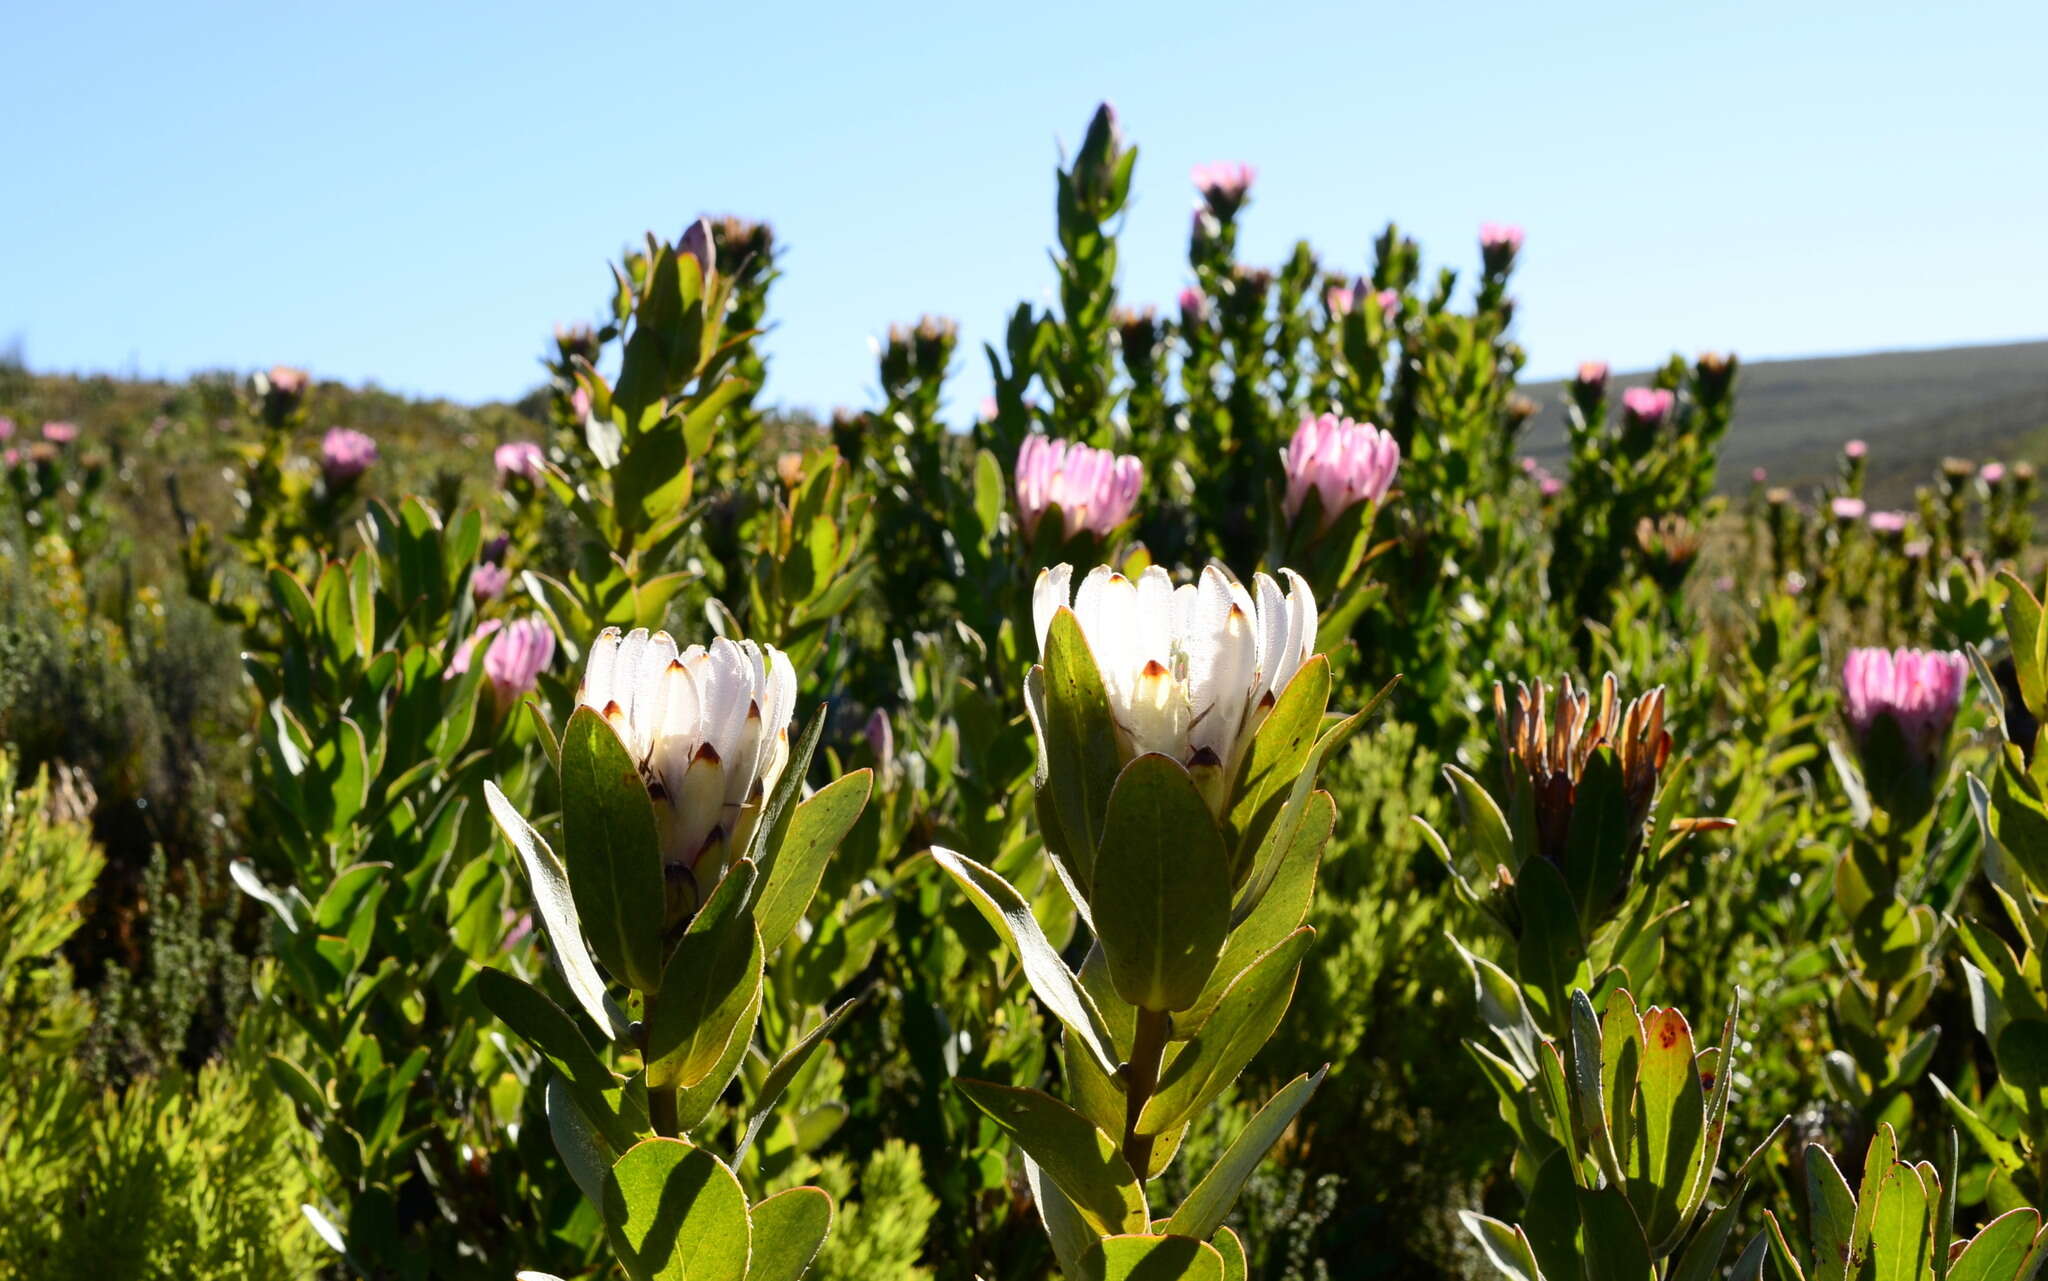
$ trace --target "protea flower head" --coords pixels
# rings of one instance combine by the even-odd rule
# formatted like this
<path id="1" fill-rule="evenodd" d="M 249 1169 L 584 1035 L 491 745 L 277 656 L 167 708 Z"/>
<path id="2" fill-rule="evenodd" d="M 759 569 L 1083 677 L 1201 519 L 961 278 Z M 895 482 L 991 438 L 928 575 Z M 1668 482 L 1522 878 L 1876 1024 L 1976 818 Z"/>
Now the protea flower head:
<path id="1" fill-rule="evenodd" d="M 1830 511 L 1834 518 L 1845 523 L 1852 523 L 1863 519 L 1867 510 L 1867 503 L 1859 498 L 1839 496 L 1830 500 Z"/>
<path id="2" fill-rule="evenodd" d="M 481 561 L 472 571 L 470 581 L 471 592 L 474 599 L 481 603 L 495 598 L 504 590 L 510 579 L 509 569 L 502 564 L 489 561 Z"/>
<path id="3" fill-rule="evenodd" d="M 544 454 L 540 445 L 534 441 L 509 441 L 496 447 L 493 457 L 494 465 L 501 485 L 516 477 L 532 480 L 539 475 L 544 463 Z"/>
<path id="4" fill-rule="evenodd" d="M 1193 166 L 1190 177 L 1209 211 L 1218 218 L 1227 220 L 1241 208 L 1257 175 L 1256 167 L 1240 162 L 1221 162 Z"/>
<path id="5" fill-rule="evenodd" d="M 1342 512 L 1359 503 L 1380 504 L 1390 488 L 1401 461 L 1399 445 L 1388 432 L 1329 413 L 1303 419 L 1283 460 L 1287 483 L 1283 506 L 1289 522 L 1295 520 L 1311 489 L 1319 495 L 1321 528 L 1328 528 Z"/>
<path id="6" fill-rule="evenodd" d="M 44 440 L 56 444 L 67 444 L 76 441 L 81 431 L 74 423 L 66 421 L 50 421 L 41 426 L 41 435 Z"/>
<path id="7" fill-rule="evenodd" d="M 323 438 L 321 446 L 321 466 L 329 487 L 338 488 L 354 482 L 377 461 L 379 454 L 376 442 L 367 434 L 353 429 L 336 427 L 328 431 Z"/>
<path id="8" fill-rule="evenodd" d="M 758 823 L 762 802 L 784 769 L 789 755 L 788 726 L 795 707 L 796 677 L 788 658 L 772 647 L 724 638 L 680 650 L 669 633 L 636 629 L 627 633 L 608 627 L 590 648 L 578 702 L 603 714 L 637 764 L 655 802 L 664 863 L 672 884 L 685 880 L 709 852 L 718 862 L 714 878 L 731 852 L 745 849 Z"/>
<path id="9" fill-rule="evenodd" d="M 2003 463 L 1994 461 L 1984 464 L 1979 471 L 1979 478 L 1988 486 L 1995 486 L 2005 479 L 2008 470 Z"/>
<path id="10" fill-rule="evenodd" d="M 1898 727 L 1910 757 L 1925 768 L 1936 765 L 1958 711 L 1969 670 L 1967 660 L 1958 652 L 1909 649 L 1856 648 L 1850 652 L 1843 667 L 1845 714 L 1858 747 L 1867 754 L 1880 719 L 1889 719 Z"/>
<path id="11" fill-rule="evenodd" d="M 1125 760 L 1150 752 L 1167 755 L 1192 769 L 1232 767 L 1295 673 L 1314 652 L 1318 613 L 1311 589 L 1294 570 L 1281 569 L 1287 592 L 1265 573 L 1255 575 L 1251 592 L 1213 566 L 1204 568 L 1195 583 L 1176 586 L 1163 566 L 1149 566 L 1135 581 L 1102 565 L 1092 570 L 1069 600 L 1072 567 L 1065 564 L 1041 571 L 1033 593 L 1033 616 L 1042 655 L 1052 621 L 1060 609 L 1071 607 L 1100 673 Z"/>
<path id="12" fill-rule="evenodd" d="M 522 696 L 536 688 L 538 677 L 552 662 L 556 645 L 554 633 L 544 620 L 536 616 L 516 620 L 498 630 L 483 658 L 483 667 L 501 709 L 508 708 Z"/>
<path id="13" fill-rule="evenodd" d="M 1646 427 L 1661 425 L 1670 415 L 1675 405 L 1675 394 L 1667 389 L 1642 387 L 1628 388 L 1623 394 L 1622 401 L 1625 414 L 1632 421 Z"/>
<path id="14" fill-rule="evenodd" d="M 1181 312 L 1183 328 L 1190 330 L 1199 328 L 1206 324 L 1209 314 L 1209 302 L 1207 296 L 1198 288 L 1191 286 L 1184 288 L 1179 292 L 1177 300 Z"/>
<path id="15" fill-rule="evenodd" d="M 1639 520 L 1636 529 L 1636 542 L 1657 581 L 1669 589 L 1682 580 L 1697 558 L 1703 543 L 1702 532 L 1695 524 L 1681 515 L 1671 513 L 1653 521 L 1647 516 Z"/>
<path id="16" fill-rule="evenodd" d="M 1899 510 L 1882 510 L 1869 513 L 1867 520 L 1870 528 L 1875 532 L 1887 535 L 1898 535 L 1904 532 L 1910 520 L 1909 513 Z"/>
<path id="17" fill-rule="evenodd" d="M 1646 835 L 1645 828 L 1673 742 L 1664 726 L 1665 694 L 1661 686 L 1623 706 L 1619 701 L 1616 678 L 1610 672 L 1602 681 L 1597 710 L 1588 691 L 1576 689 L 1568 676 L 1559 685 L 1554 706 L 1546 708 L 1546 690 L 1540 682 L 1533 692 L 1519 681 L 1512 690 L 1496 682 L 1495 709 L 1504 752 L 1504 769 L 1510 798 L 1528 794 L 1535 824 L 1536 853 L 1561 867 L 1565 859 L 1578 791 L 1594 753 L 1603 747 L 1614 751 L 1627 812 L 1629 843 L 1624 852 L 1624 869 L 1633 867 Z"/>
<path id="18" fill-rule="evenodd" d="M 1510 268 L 1524 241 L 1524 230 L 1518 225 L 1488 222 L 1481 225 L 1480 232 L 1483 266 L 1488 275 L 1500 275 Z"/>
<path id="19" fill-rule="evenodd" d="M 1580 363 L 1575 374 L 1575 382 L 1598 393 L 1603 392 L 1610 376 L 1610 367 L 1607 362 L 1598 360 L 1588 360 Z"/>
<path id="20" fill-rule="evenodd" d="M 1014 487 L 1020 518 L 1026 537 L 1034 537 L 1041 519 L 1052 505 L 1060 509 L 1067 537 L 1086 531 L 1104 538 L 1130 516 L 1144 477 L 1139 458 L 1034 434 L 1025 439 L 1017 457 Z"/>

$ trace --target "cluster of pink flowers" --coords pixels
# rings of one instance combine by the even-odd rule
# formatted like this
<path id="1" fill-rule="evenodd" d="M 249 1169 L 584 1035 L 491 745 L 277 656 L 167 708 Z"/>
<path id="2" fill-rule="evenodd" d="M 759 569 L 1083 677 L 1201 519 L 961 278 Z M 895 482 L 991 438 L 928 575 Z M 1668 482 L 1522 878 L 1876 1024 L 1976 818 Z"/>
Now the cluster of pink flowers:
<path id="1" fill-rule="evenodd" d="M 379 459 L 378 448 L 373 438 L 358 430 L 337 427 L 327 431 L 321 443 L 321 464 L 326 480 L 331 487 L 337 487 L 353 482 Z"/>
<path id="2" fill-rule="evenodd" d="M 1143 480 L 1143 466 L 1135 456 L 1117 456 L 1110 451 L 1033 434 L 1026 439 L 1018 454 L 1015 472 L 1015 494 L 1026 537 L 1033 536 L 1044 513 L 1055 504 L 1061 511 L 1067 536 L 1086 530 L 1104 537 L 1130 516 Z"/>
<path id="3" fill-rule="evenodd" d="M 485 675 L 501 708 L 509 707 L 517 698 L 537 687 L 538 675 L 552 663 L 556 642 L 551 628 L 537 616 L 506 623 L 494 618 L 483 623 L 457 648 L 444 674 L 444 680 L 459 677 L 469 672 L 476 649 L 486 641 L 490 642 L 482 660 Z"/>
<path id="4" fill-rule="evenodd" d="M 1905 649 L 1858 648 L 1851 651 L 1844 664 L 1845 715 L 1860 745 L 1881 716 L 1893 718 L 1910 749 L 1920 761 L 1931 764 L 1937 757 L 1958 712 L 1968 671 L 1968 661 L 1958 652 Z"/>
<path id="5" fill-rule="evenodd" d="M 1628 388 L 1622 395 L 1623 410 L 1629 417 L 1645 426 L 1658 426 L 1670 416 L 1675 404 L 1675 394 L 1667 389 L 1640 387 Z"/>
<path id="6" fill-rule="evenodd" d="M 1242 202 L 1258 175 L 1254 166 L 1240 162 L 1223 162 L 1195 165 L 1191 171 L 1191 181 L 1212 209 L 1223 211 L 1234 211 Z"/>
<path id="7" fill-rule="evenodd" d="M 1561 493 L 1564 487 L 1563 481 L 1545 468 L 1533 457 L 1525 456 L 1520 461 L 1521 469 L 1537 486 L 1540 494 L 1546 498 L 1554 497 Z"/>
<path id="8" fill-rule="evenodd" d="M 1284 509 L 1290 522 L 1296 518 L 1311 489 L 1319 495 L 1322 527 L 1326 528 L 1345 510 L 1360 502 L 1381 503 L 1392 483 L 1400 463 L 1400 449 L 1390 434 L 1375 427 L 1328 413 L 1302 420 L 1283 461 L 1287 479 Z"/>
<path id="9" fill-rule="evenodd" d="M 512 441 L 497 446 L 494 452 L 494 463 L 501 485 L 515 477 L 531 480 L 539 476 L 545 461 L 541 445 L 531 441 Z"/>

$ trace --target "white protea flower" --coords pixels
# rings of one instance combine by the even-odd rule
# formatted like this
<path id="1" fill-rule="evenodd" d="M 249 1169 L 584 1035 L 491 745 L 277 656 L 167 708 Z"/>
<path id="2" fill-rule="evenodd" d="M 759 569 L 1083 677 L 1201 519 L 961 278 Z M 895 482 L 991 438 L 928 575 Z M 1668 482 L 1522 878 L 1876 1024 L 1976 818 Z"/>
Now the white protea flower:
<path id="1" fill-rule="evenodd" d="M 1094 656 L 1127 756 L 1160 752 L 1191 768 L 1232 768 L 1286 685 L 1314 651 L 1318 614 L 1310 585 L 1291 569 L 1281 569 L 1288 591 L 1262 572 L 1254 576 L 1251 593 L 1214 566 L 1204 568 L 1197 582 L 1176 587 L 1164 567 L 1150 566 L 1134 581 L 1104 566 L 1092 570 L 1069 600 L 1071 565 L 1042 570 L 1034 589 L 1033 614 L 1041 655 L 1056 611 L 1070 605 Z"/>
<path id="2" fill-rule="evenodd" d="M 608 627 L 591 647 L 578 699 L 604 716 L 635 759 L 655 801 L 665 869 L 694 869 L 705 852 L 720 841 L 733 853 L 744 849 L 753 833 L 766 795 L 774 786 L 789 758 L 788 727 L 795 707 L 796 677 L 787 656 L 772 647 L 721 638 L 680 651 L 668 633 L 637 629 L 625 634 Z"/>

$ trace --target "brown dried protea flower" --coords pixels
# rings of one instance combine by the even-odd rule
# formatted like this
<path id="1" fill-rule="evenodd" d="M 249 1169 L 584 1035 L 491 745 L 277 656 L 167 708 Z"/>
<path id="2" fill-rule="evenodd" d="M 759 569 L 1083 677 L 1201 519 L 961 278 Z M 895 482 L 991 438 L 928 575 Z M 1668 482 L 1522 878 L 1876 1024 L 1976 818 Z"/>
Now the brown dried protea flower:
<path id="1" fill-rule="evenodd" d="M 1672 741 L 1664 726 L 1665 694 L 1661 686 L 1622 707 L 1618 700 L 1616 678 L 1610 673 L 1602 681 L 1597 713 L 1589 691 L 1575 689 L 1569 677 L 1561 682 L 1554 707 L 1546 710 L 1544 686 L 1539 682 L 1534 691 L 1517 681 L 1512 699 L 1505 685 L 1495 684 L 1496 716 L 1506 754 L 1504 763 L 1511 813 L 1520 808 L 1520 794 L 1527 792 L 1535 824 L 1537 853 L 1554 864 L 1563 866 L 1578 788 L 1595 751 L 1605 746 L 1615 752 L 1628 811 L 1630 838 L 1624 857 L 1623 886 L 1640 850 L 1662 770 L 1669 757 Z"/>
<path id="2" fill-rule="evenodd" d="M 1703 538 L 1700 528 L 1679 514 L 1667 514 L 1653 522 L 1648 516 L 1640 519 L 1635 530 L 1636 542 L 1652 578 L 1667 590 L 1673 589 L 1684 580 L 1701 550 Z"/>

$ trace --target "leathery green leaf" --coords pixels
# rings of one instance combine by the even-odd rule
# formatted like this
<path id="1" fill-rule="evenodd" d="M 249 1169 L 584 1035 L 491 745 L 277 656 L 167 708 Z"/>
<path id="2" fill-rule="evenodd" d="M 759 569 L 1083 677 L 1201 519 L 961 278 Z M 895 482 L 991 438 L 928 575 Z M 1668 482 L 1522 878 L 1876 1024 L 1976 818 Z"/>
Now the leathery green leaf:
<path id="1" fill-rule="evenodd" d="M 803 917 L 817 889 L 830 856 L 858 820 L 872 791 L 873 771 L 863 768 L 842 776 L 796 806 L 783 841 L 774 854 L 756 912 L 764 952 L 772 956 Z"/>
<path id="2" fill-rule="evenodd" d="M 1149 1224 L 1144 1189 L 1116 1142 L 1068 1105 L 1041 1092 L 959 1077 L 955 1085 L 1058 1185 L 1093 1231 L 1103 1235 L 1144 1230 Z"/>
<path id="3" fill-rule="evenodd" d="M 650 1138 L 629 1149 L 608 1171 L 602 1208 L 607 1234 L 623 1268 L 637 1281 L 744 1281 L 751 1248 L 751 1226 L 744 1192 L 734 1174 L 710 1152 L 675 1138 Z"/>
<path id="4" fill-rule="evenodd" d="M 1113 790 L 1095 862 L 1095 901 L 1114 905 L 1095 920 L 1116 991 L 1127 1003 L 1151 1010 L 1181 1010 L 1195 1004 L 1216 965 L 1228 932 L 1231 894 L 1225 843 L 1190 775 L 1177 761 L 1152 753 L 1137 758 L 1121 773 Z"/>
<path id="5" fill-rule="evenodd" d="M 1305 1106 L 1328 1071 L 1327 1066 L 1312 1076 L 1299 1076 L 1277 1093 L 1246 1125 L 1167 1222 L 1167 1232 L 1205 1239 L 1219 1231 L 1251 1174 Z"/>
<path id="6" fill-rule="evenodd" d="M 1090 1249 L 1081 1260 L 1080 1277 L 1085 1281 L 1224 1281 L 1225 1269 L 1221 1254 L 1206 1242 L 1179 1236 L 1124 1235 L 1107 1237 Z"/>
<path id="7" fill-rule="evenodd" d="M 1705 1097 L 1696 1064 L 1696 1050 L 1689 1025 L 1680 1011 L 1652 1006 L 1642 1016 L 1643 1046 L 1638 1088 L 1641 1110 L 1640 1129 L 1632 1156 L 1624 1153 L 1629 1179 L 1629 1201 L 1641 1211 L 1643 1233 L 1653 1244 L 1669 1237 L 1677 1224 L 1704 1140 Z"/>
<path id="8" fill-rule="evenodd" d="M 563 735 L 561 777 L 564 854 L 570 887 L 583 928 L 599 961 L 617 977 L 643 991 L 654 991 L 661 983 L 661 944 L 666 898 L 655 814 L 637 765 L 610 725 L 594 710 L 581 706 L 572 717 Z"/>
<path id="9" fill-rule="evenodd" d="M 1266 953 L 1235 979 L 1202 1029 L 1169 1053 L 1160 1073 L 1158 1089 L 1142 1110 L 1137 1129 L 1143 1134 L 1160 1135 L 1179 1127 L 1231 1083 L 1274 1031 L 1289 1004 L 1303 958 L 1314 938 L 1315 930 L 1305 925 Z"/>
<path id="10" fill-rule="evenodd" d="M 1083 891 L 1092 897 L 1094 862 L 1110 795 L 1121 767 L 1121 755 L 1107 696 L 1091 649 L 1071 609 L 1062 606 L 1049 625 L 1044 655 L 1045 733 L 1048 782 L 1068 853 Z"/>
<path id="11" fill-rule="evenodd" d="M 834 1220 L 834 1204 L 830 1195 L 818 1187 L 800 1186 L 769 1196 L 751 1208 L 752 1251 L 745 1275 L 746 1281 L 799 1281 L 821 1250 Z"/>
<path id="12" fill-rule="evenodd" d="M 724 1056 L 762 979 L 762 946 L 752 913 L 746 906 L 756 874 L 752 861 L 743 859 L 729 869 L 673 951 L 647 1026 L 647 1075 L 650 1088 L 691 1087 L 704 1080 Z"/>

